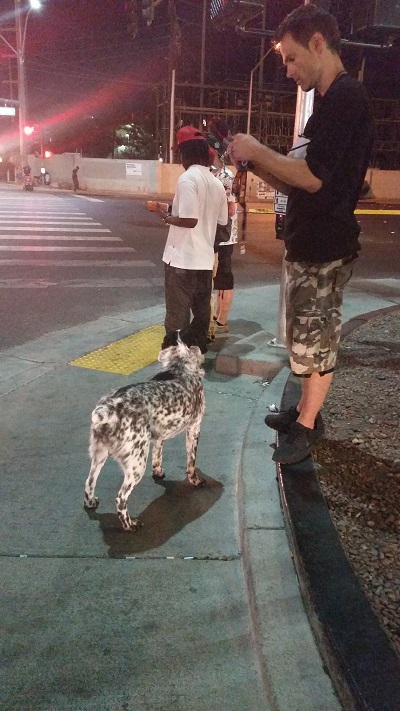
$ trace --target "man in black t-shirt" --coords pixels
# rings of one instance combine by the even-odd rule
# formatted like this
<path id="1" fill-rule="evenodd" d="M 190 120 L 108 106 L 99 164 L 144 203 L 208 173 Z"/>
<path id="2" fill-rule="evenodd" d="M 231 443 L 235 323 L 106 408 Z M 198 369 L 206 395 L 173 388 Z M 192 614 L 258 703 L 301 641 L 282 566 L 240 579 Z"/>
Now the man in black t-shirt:
<path id="1" fill-rule="evenodd" d="M 354 212 L 368 166 L 373 140 L 373 124 L 369 100 L 363 86 L 347 75 L 340 57 L 340 35 L 335 17 L 310 3 L 298 8 L 288 15 L 278 29 L 276 37 L 288 77 L 293 78 L 304 92 L 316 88 L 320 96 L 319 103 L 288 156 L 283 156 L 263 145 L 249 135 L 237 134 L 230 146 L 234 161 L 252 161 L 256 174 L 288 197 L 284 236 L 286 251 L 286 341 L 293 373 L 302 378 L 302 396 L 296 407 L 275 415 L 266 415 L 266 425 L 287 434 L 273 455 L 274 460 L 283 463 L 294 463 L 304 459 L 323 435 L 324 428 L 320 411 L 331 384 L 340 337 L 343 289 L 350 277 L 360 245 L 358 239 L 360 230 Z"/>

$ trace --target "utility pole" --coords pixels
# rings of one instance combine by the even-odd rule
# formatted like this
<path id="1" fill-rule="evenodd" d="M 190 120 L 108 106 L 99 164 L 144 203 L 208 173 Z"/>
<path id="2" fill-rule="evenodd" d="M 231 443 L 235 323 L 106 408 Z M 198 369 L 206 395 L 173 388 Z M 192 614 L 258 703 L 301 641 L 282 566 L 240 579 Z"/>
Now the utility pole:
<path id="1" fill-rule="evenodd" d="M 298 86 L 297 95 L 295 121 L 294 128 L 293 145 L 295 145 L 299 135 L 303 132 L 305 125 L 313 110 L 314 97 L 315 91 L 313 89 L 308 92 L 304 92 Z M 267 345 L 280 348 L 284 348 L 286 339 L 285 293 L 286 287 L 286 274 L 285 261 L 283 257 L 281 282 L 280 287 L 276 337 Z M 310 0 L 305 0 L 304 5 L 309 4 Z"/>
<path id="2" fill-rule="evenodd" d="M 23 167 L 26 163 L 26 143 L 24 130 L 26 123 L 27 106 L 26 101 L 26 89 L 25 66 L 25 38 L 26 34 L 23 30 L 21 19 L 21 0 L 15 0 L 16 26 L 16 50 L 17 60 L 18 82 L 19 117 L 19 134 L 20 150 L 21 166 Z M 25 23 L 25 29 L 26 31 L 26 21 Z M 27 21 L 28 17 L 27 15 L 26 20 Z"/>
<path id="3" fill-rule="evenodd" d="M 266 36 L 265 32 L 266 28 L 267 4 L 265 0 L 262 15 L 262 23 L 261 28 L 263 32 L 261 37 L 260 52 L 259 70 L 258 81 L 258 88 L 261 92 L 263 88 L 264 72 L 265 44 Z"/>
<path id="4" fill-rule="evenodd" d="M 18 85 L 19 123 L 19 141 L 21 166 L 25 165 L 27 161 L 26 150 L 26 145 L 24 129 L 25 128 L 27 111 L 26 94 L 25 59 L 25 49 L 26 35 L 28 19 L 32 9 L 36 10 L 40 9 L 40 0 L 30 0 L 30 6 L 24 20 L 22 16 L 22 5 L 21 0 L 14 0 L 15 16 L 16 44 L 15 48 L 0 32 L 0 39 L 4 42 L 17 58 Z"/>
<path id="5" fill-rule="evenodd" d="M 201 59 L 200 82 L 201 86 L 200 95 L 200 123 L 199 130 L 202 131 L 203 127 L 202 123 L 203 119 L 204 95 L 205 71 L 205 54 L 206 32 L 207 6 L 207 0 L 203 0 L 202 32 L 201 41 Z"/>
<path id="6" fill-rule="evenodd" d="M 176 15 L 176 0 L 168 0 L 169 4 L 168 8 L 170 24 L 170 42 L 169 61 L 171 82 L 170 89 L 170 105 L 169 138 L 169 162 L 173 164 L 173 153 L 172 146 L 174 145 L 175 113 L 175 95 L 176 73 L 176 69 L 181 49 L 180 41 L 181 37 L 181 34 Z"/>

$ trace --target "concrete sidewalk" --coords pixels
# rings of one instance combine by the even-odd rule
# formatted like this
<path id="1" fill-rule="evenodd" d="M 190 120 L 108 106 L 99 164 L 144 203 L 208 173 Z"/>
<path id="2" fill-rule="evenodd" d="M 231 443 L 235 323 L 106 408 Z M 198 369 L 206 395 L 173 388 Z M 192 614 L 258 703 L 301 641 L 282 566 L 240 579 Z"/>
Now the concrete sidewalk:
<path id="1" fill-rule="evenodd" d="M 193 492 L 184 481 L 185 459 L 183 436 L 165 444 L 165 481 L 157 486 L 148 474 L 134 491 L 129 502 L 130 513 L 143 519 L 144 527 L 138 534 L 124 534 L 117 524 L 114 499 L 121 479 L 115 463 L 108 463 L 98 481 L 99 509 L 89 515 L 82 507 L 83 489 L 89 466 L 87 453 L 90 413 L 100 395 L 124 384 L 150 377 L 158 368 L 154 364 L 129 377 L 71 367 L 69 361 L 163 319 L 163 307 L 125 313 L 52 334 L 0 354 L 1 532 L 2 628 L 2 669 L 0 708 L 16 711 L 206 711 L 338 711 L 341 707 L 323 666 L 303 606 L 286 534 L 269 446 L 274 437 L 262 422 L 269 403 L 279 403 L 288 372 L 285 353 L 272 353 L 267 344 L 275 333 L 279 286 L 269 286 L 239 291 L 232 307 L 230 337 L 218 337 L 214 352 L 207 355 L 205 384 L 207 404 L 198 453 L 198 466 L 208 482 L 207 488 Z M 271 363 L 276 375 L 269 384 L 258 374 L 234 377 L 215 370 L 215 355 L 227 353 L 245 337 L 246 347 L 235 359 Z M 384 296 L 347 289 L 344 319 L 400 302 L 398 284 Z"/>

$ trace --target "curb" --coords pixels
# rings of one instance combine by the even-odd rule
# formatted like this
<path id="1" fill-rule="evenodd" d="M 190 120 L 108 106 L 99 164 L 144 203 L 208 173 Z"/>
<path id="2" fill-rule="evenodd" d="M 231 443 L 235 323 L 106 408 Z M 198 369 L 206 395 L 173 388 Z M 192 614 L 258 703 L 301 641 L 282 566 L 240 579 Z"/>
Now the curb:
<path id="1" fill-rule="evenodd" d="M 303 599 L 318 646 L 345 711 L 393 711 L 400 708 L 400 660 L 380 624 L 346 556 L 326 505 L 311 456 L 299 464 L 277 466 L 278 479 L 287 534 L 291 544 Z M 399 309 L 398 305 L 370 312 L 352 319 L 343 325 L 343 335 L 347 335 L 356 328 L 371 319 Z M 281 405 L 285 410 L 299 400 L 299 384 L 293 376 L 289 376 L 283 393 Z"/>
<path id="2" fill-rule="evenodd" d="M 288 365 L 289 360 L 285 348 L 281 351 L 277 348 L 274 352 L 268 345 L 273 337 L 265 331 L 259 331 L 250 336 L 243 338 L 230 344 L 217 353 L 215 361 L 215 372 L 233 377 L 243 375 L 248 375 L 261 378 L 272 381 L 284 366 Z"/>

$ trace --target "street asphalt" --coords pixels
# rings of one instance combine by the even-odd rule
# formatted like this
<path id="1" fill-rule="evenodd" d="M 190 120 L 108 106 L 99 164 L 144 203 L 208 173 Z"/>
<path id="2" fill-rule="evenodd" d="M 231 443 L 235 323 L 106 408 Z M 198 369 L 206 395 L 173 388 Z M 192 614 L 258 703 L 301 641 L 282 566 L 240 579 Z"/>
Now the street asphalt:
<path id="1" fill-rule="evenodd" d="M 155 363 L 128 377 L 69 365 L 74 359 L 163 320 L 163 306 L 127 312 L 45 335 L 38 339 L 0 352 L 1 569 L 1 657 L 0 711 L 34 711 L 339 711 L 342 707 L 320 656 L 303 603 L 281 507 L 276 468 L 271 459 L 273 434 L 264 424 L 264 416 L 272 402 L 279 405 L 289 372 L 285 351 L 268 345 L 276 333 L 279 285 L 237 290 L 230 317 L 230 334 L 219 337 L 207 355 L 205 383 L 207 406 L 200 439 L 197 466 L 207 480 L 206 488 L 193 491 L 185 481 L 185 449 L 183 435 L 165 444 L 165 481 L 155 485 L 149 471 L 129 499 L 130 514 L 141 518 L 145 526 L 137 533 L 123 533 L 116 516 L 114 499 L 121 479 L 114 461 L 106 463 L 98 483 L 99 508 L 90 514 L 83 509 L 83 490 L 89 467 L 88 446 L 90 414 L 100 396 L 115 388 L 151 377 L 159 369 Z M 394 280 L 383 286 L 375 294 L 370 282 L 365 290 L 350 284 L 345 297 L 344 320 L 400 303 L 400 284 Z"/>

